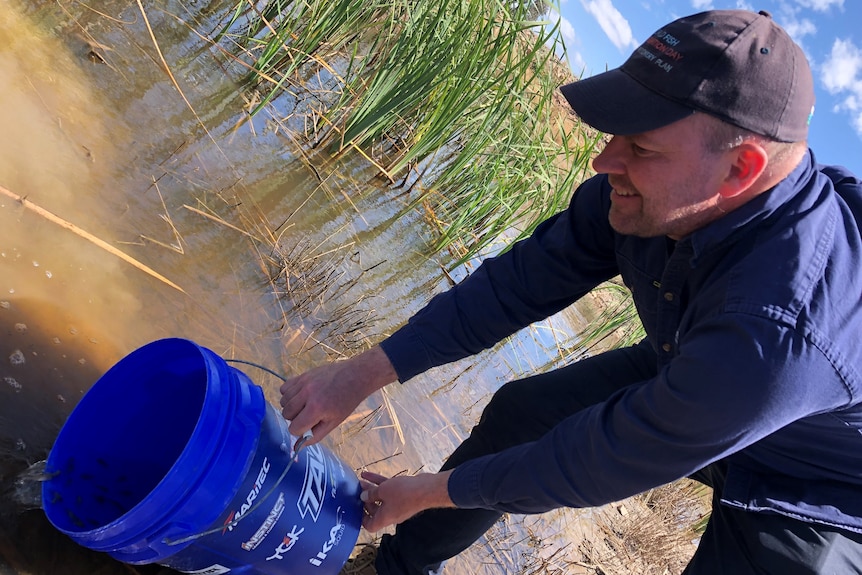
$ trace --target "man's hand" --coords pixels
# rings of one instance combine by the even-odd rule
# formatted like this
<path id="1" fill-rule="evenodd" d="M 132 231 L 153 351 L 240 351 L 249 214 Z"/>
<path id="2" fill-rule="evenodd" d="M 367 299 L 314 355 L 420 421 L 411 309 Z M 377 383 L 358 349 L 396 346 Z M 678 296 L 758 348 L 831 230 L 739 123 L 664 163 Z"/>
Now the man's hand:
<path id="1" fill-rule="evenodd" d="M 321 440 L 355 410 L 359 403 L 375 391 L 396 380 L 397 376 L 388 358 L 378 345 L 369 350 L 348 360 L 335 362 L 316 368 L 286 381 L 280 386 L 282 414 L 290 422 L 289 431 L 296 436 L 301 436 L 310 429 L 313 433 L 312 444 Z"/>
<path id="2" fill-rule="evenodd" d="M 434 474 L 420 474 L 413 476 L 397 476 L 390 479 L 372 472 L 361 472 L 363 492 L 360 497 L 364 503 L 363 527 L 368 531 L 373 532 L 402 522 L 416 514 L 427 509 L 440 508 L 454 508 L 455 506 L 448 494 L 448 479 L 451 474 L 451 470 Z"/>

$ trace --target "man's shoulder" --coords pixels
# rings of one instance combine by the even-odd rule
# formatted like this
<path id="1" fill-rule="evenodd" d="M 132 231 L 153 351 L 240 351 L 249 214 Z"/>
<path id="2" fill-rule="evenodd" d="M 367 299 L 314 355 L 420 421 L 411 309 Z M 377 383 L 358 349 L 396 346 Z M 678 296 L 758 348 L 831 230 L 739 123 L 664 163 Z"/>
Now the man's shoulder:
<path id="1" fill-rule="evenodd" d="M 862 186 L 862 180 L 847 168 L 840 165 L 828 165 L 818 164 L 817 170 L 827 176 L 832 182 L 834 186 L 844 188 L 850 188 L 854 187 L 858 189 Z"/>

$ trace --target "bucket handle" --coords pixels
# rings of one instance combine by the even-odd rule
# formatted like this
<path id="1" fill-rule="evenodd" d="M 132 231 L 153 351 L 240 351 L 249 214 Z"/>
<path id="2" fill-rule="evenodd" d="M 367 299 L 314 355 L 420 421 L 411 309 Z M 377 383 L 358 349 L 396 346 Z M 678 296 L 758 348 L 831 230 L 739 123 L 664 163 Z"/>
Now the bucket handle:
<path id="1" fill-rule="evenodd" d="M 236 525 L 243 519 L 265 502 L 278 488 L 291 468 L 298 460 L 298 454 L 305 444 L 313 438 L 312 430 L 308 430 L 297 441 L 293 447 L 294 455 L 290 460 L 288 464 L 272 487 L 244 514 L 227 524 L 218 526 L 211 529 L 175 540 L 170 539 L 166 537 L 161 541 L 166 545 L 171 546 L 183 544 Z M 264 366 L 248 361 L 236 359 L 224 359 L 229 363 L 238 363 L 252 366 L 262 370 L 286 382 L 285 377 L 270 369 Z"/>

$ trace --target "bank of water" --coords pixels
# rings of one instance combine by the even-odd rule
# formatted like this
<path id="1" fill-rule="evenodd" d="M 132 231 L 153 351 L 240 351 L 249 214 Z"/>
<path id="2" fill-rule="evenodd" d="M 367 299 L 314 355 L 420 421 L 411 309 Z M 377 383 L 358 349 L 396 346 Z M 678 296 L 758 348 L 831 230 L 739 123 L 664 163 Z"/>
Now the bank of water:
<path id="1" fill-rule="evenodd" d="M 159 2 L 140 10 L 138 3 L 107 0 L 92 3 L 0 0 L 0 127 L 0 185 L 11 193 L 0 197 L 0 431 L 0 477 L 6 486 L 14 475 L 45 456 L 66 415 L 97 377 L 131 350 L 161 337 L 187 337 L 227 357 L 254 361 L 288 375 L 355 353 L 386 335 L 450 282 L 437 257 L 427 252 L 431 233 L 418 211 L 401 215 L 409 199 L 377 177 L 376 170 L 354 153 L 332 158 L 326 150 L 304 147 L 282 121 L 289 103 L 252 119 L 243 111 L 249 107 L 226 59 L 197 36 L 215 29 L 227 6 L 224 2 Z M 434 469 L 468 432 L 493 390 L 507 380 L 548 362 L 555 346 L 589 310 L 575 310 L 471 360 L 444 367 L 370 397 L 326 443 L 352 466 L 389 474 Z M 584 522 L 583 514 L 565 513 L 533 518 L 510 518 L 448 567 L 450 573 L 528 572 L 543 565 L 571 565 Z M 0 571 L 16 573 L 149 573 L 148 568 L 122 566 L 57 538 L 38 511 L 17 512 L 4 494 L 5 518 L 0 535 Z M 253 369 L 248 373 L 276 403 L 278 379 Z M 88 233 L 125 254 L 126 260 L 92 241 Z"/>

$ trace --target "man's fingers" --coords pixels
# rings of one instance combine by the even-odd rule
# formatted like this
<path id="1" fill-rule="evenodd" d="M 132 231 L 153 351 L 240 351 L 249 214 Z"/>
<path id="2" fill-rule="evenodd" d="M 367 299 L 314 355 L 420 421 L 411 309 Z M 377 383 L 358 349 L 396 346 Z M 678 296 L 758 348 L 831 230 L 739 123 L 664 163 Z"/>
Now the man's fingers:
<path id="1" fill-rule="evenodd" d="M 381 515 L 385 502 L 380 495 L 380 485 L 387 480 L 387 477 L 368 471 L 362 471 L 360 482 L 362 488 L 362 492 L 359 497 L 363 503 L 363 519 L 362 524 L 364 528 L 370 532 L 378 531 L 389 524 Z"/>
<path id="2" fill-rule="evenodd" d="M 293 402 L 283 405 L 281 412 L 284 418 L 292 423 L 290 429 L 294 435 L 299 435 L 306 430 L 312 427 L 312 423 L 305 423 L 303 426 L 303 416 L 306 411 L 306 404 L 299 402 Z M 292 424 L 299 419 L 299 423 L 295 426 Z"/>
<path id="3" fill-rule="evenodd" d="M 388 508 L 386 503 L 380 499 L 373 497 L 363 505 L 363 519 L 362 524 L 365 529 L 370 532 L 375 532 L 399 522 L 393 514 L 396 510 Z"/>
<path id="4" fill-rule="evenodd" d="M 299 410 L 297 410 L 291 405 L 284 405 L 283 403 L 281 412 L 284 418 L 289 421 L 293 420 L 299 412 Z"/>
<path id="5" fill-rule="evenodd" d="M 280 404 L 282 408 L 282 413 L 286 419 L 292 420 L 304 409 L 306 402 L 305 398 L 300 392 L 300 390 L 291 388 L 286 390 L 285 387 L 288 384 L 284 384 L 280 390 L 282 394 L 280 400 Z"/>
<path id="6" fill-rule="evenodd" d="M 370 532 L 375 532 L 387 526 L 385 522 L 382 518 L 378 516 L 370 515 L 370 516 L 366 514 L 363 518 L 362 524 L 365 529 Z"/>
<path id="7" fill-rule="evenodd" d="M 337 425 L 333 423 L 325 421 L 320 421 L 312 427 L 313 439 L 307 443 L 311 445 L 318 442 L 328 435 Z"/>
<path id="8" fill-rule="evenodd" d="M 306 433 L 307 431 L 312 430 L 313 435 L 323 437 L 314 430 L 314 426 L 319 422 L 305 422 L 304 411 L 297 414 L 292 418 L 283 412 L 286 419 L 290 422 L 288 428 L 289 432 L 293 435 L 299 437 Z"/>
<path id="9" fill-rule="evenodd" d="M 386 526 L 378 514 L 385 503 L 380 498 L 378 493 L 379 489 L 378 485 L 367 480 L 361 480 L 363 490 L 359 497 L 363 503 L 363 527 L 370 532 L 376 531 Z M 386 479 L 376 474 L 369 473 L 367 474 L 384 480 Z M 363 471 L 363 476 L 367 473 Z"/>
<path id="10" fill-rule="evenodd" d="M 278 388 L 281 395 L 281 404 L 284 405 L 289 402 L 302 390 L 302 386 L 297 383 L 297 378 L 291 378 L 282 383 L 282 385 Z"/>
<path id="11" fill-rule="evenodd" d="M 377 484 L 365 480 L 361 478 L 359 480 L 360 486 L 363 492 L 367 491 L 372 488 L 377 486 L 375 485 Z M 361 499 L 364 495 L 364 493 L 360 495 Z"/>
<path id="12" fill-rule="evenodd" d="M 366 482 L 363 486 L 363 490 L 360 496 L 360 500 L 368 507 L 370 511 L 374 511 L 374 507 L 378 507 L 381 506 L 374 502 L 380 501 L 377 495 L 377 486 L 374 484 Z M 365 485 L 369 486 L 366 489 Z"/>

